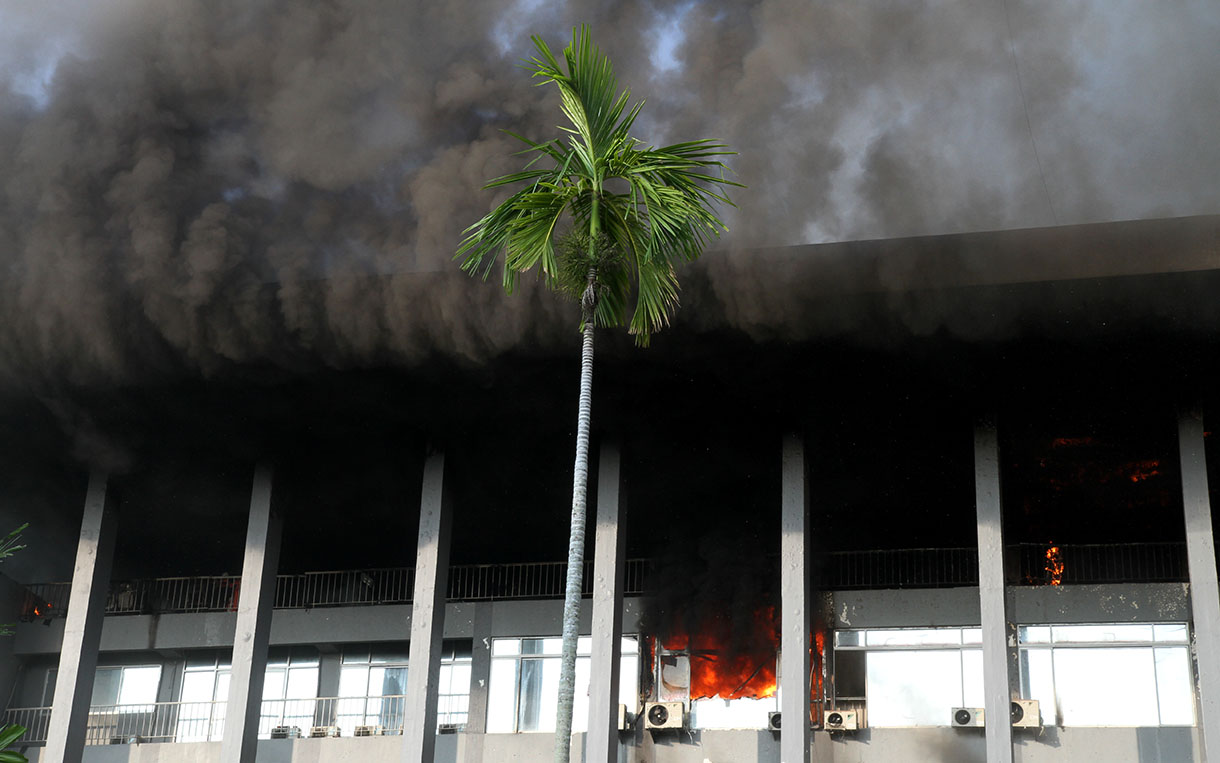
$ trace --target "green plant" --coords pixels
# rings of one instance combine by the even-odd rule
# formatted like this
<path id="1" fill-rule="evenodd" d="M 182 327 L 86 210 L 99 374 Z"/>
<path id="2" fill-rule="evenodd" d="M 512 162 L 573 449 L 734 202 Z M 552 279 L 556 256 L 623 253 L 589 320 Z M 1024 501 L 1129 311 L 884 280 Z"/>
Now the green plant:
<path id="1" fill-rule="evenodd" d="M 677 263 L 699 258 L 705 243 L 727 229 L 710 209 L 715 202 L 731 204 L 725 189 L 741 185 L 726 179 L 720 157 L 731 154 L 723 144 L 702 139 L 653 149 L 629 134 L 643 103 L 628 108 L 629 91 L 620 91 L 609 59 L 594 45 L 587 25 L 575 31 L 561 65 L 541 37 L 532 38 L 539 54 L 525 64 L 541 85 L 554 84 L 560 92 L 562 112 L 571 124 L 561 137 L 541 143 L 516 135 L 527 147 L 521 154 L 533 156 L 524 170 L 492 180 L 486 187 L 524 186 L 468 229 L 458 251 L 464 271 L 488 277 L 503 252 L 503 286 L 511 294 L 520 274 L 536 267 L 548 286 L 577 299 L 580 303 L 583 344 L 557 716 L 555 761 L 565 763 L 569 760 L 577 637 L 584 550 L 594 326 L 618 326 L 628 321 L 638 344 L 646 345 L 651 334 L 664 328 L 678 301 Z"/>

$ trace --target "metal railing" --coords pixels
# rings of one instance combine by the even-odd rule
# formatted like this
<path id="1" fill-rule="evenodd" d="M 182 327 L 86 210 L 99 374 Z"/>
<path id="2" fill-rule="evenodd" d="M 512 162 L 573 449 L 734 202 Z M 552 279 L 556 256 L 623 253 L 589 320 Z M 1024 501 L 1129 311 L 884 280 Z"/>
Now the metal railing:
<path id="1" fill-rule="evenodd" d="M 977 586 L 978 570 L 978 556 L 975 548 L 924 548 L 916 549 L 832 552 L 820 556 L 818 584 L 823 590 L 846 590 L 876 588 L 918 588 L 966 586 Z"/>
<path id="2" fill-rule="evenodd" d="M 319 607 L 405 604 L 413 600 L 414 568 L 382 568 L 362 570 L 326 571 L 277 576 L 274 609 L 302 609 Z M 159 578 L 112 583 L 105 609 L 107 615 L 237 611 L 241 578 L 233 575 Z M 447 596 L 449 601 L 472 601 L 551 598 L 563 598 L 566 579 L 566 562 L 542 562 L 486 565 L 454 565 L 449 570 Z M 21 617 L 26 620 L 49 619 L 66 615 L 71 583 L 39 583 L 27 585 Z M 634 559 L 626 561 L 625 594 L 637 596 L 646 590 L 647 560 Z M 586 562 L 583 579 L 585 596 L 592 593 L 593 561 Z"/>
<path id="3" fill-rule="evenodd" d="M 351 736 L 393 735 L 402 733 L 407 702 L 401 694 L 369 697 L 342 697 L 284 700 L 264 700 L 261 705 L 258 737 L 264 739 L 283 736 Z M 177 702 L 121 705 L 97 705 L 90 708 L 86 729 L 86 745 L 163 742 L 221 741 L 224 732 L 226 701 L 210 702 Z M 10 708 L 3 715 L 0 725 L 16 723 L 28 728 L 18 744 L 46 744 L 51 708 Z M 465 694 L 441 694 L 438 707 L 438 731 L 461 729 L 466 722 L 469 697 Z"/>
<path id="4" fill-rule="evenodd" d="M 1059 585 L 1141 582 L 1188 582 L 1185 542 L 1152 542 L 1136 544 L 1087 544 L 1058 546 L 1058 559 L 1062 564 Z M 1024 585 L 1052 585 L 1052 576 L 1048 568 L 1047 552 L 1050 546 L 1039 544 L 1020 544 L 1009 549 L 1015 557 L 1016 583 Z"/>

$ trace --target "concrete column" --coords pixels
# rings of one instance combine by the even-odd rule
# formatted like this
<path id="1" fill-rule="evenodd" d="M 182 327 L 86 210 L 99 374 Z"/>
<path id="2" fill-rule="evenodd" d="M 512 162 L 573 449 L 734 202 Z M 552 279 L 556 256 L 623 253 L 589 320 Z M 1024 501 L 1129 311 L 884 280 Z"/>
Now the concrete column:
<path id="1" fill-rule="evenodd" d="M 94 470 L 89 480 L 75 563 L 46 746 L 39 759 L 45 763 L 79 763 L 82 759 L 89 709 L 94 681 L 116 536 L 116 518 L 108 496 L 108 474 Z"/>
<path id="2" fill-rule="evenodd" d="M 319 667 L 319 677 L 318 696 L 324 698 L 339 697 L 342 660 L 342 653 L 333 646 L 328 645 L 323 649 L 320 644 Z M 334 725 L 336 708 L 334 702 L 329 703 L 318 703 L 314 716 L 314 725 L 321 726 L 327 726 Z"/>
<path id="3" fill-rule="evenodd" d="M 625 560 L 625 533 L 621 521 L 620 453 L 617 444 L 606 442 L 600 447 L 594 558 L 589 713 L 585 760 L 590 763 L 617 763 L 619 755 L 618 709 Z"/>
<path id="4" fill-rule="evenodd" d="M 803 441 L 798 435 L 789 435 L 783 438 L 782 450 L 781 538 L 780 542 L 781 584 L 781 724 L 780 763 L 808 763 L 810 759 L 811 725 L 810 639 L 811 625 L 810 567 L 808 550 L 809 516 L 808 494 Z"/>
<path id="5" fill-rule="evenodd" d="M 467 734 L 482 734 L 486 731 L 491 665 L 491 643 L 493 632 L 492 604 L 488 602 L 473 603 L 474 610 L 472 620 L 472 648 L 471 681 L 466 730 Z"/>
<path id="6" fill-rule="evenodd" d="M 440 660 L 442 643 L 451 529 L 450 499 L 444 488 L 444 454 L 438 452 L 429 455 L 424 466 L 411 621 L 409 664 L 402 760 L 406 763 L 432 763 L 435 754 Z"/>
<path id="7" fill-rule="evenodd" d="M 1199 720 L 1205 754 L 1204 759 L 1220 759 L 1220 634 L 1220 586 L 1218 582 L 1205 455 L 1204 430 L 1201 410 L 1196 409 L 1179 412 L 1179 440 L 1193 631 L 1192 635 L 1197 673 Z"/>
<path id="8" fill-rule="evenodd" d="M 267 465 L 258 465 L 254 474 L 245 550 L 239 594 L 230 683 L 220 758 L 227 763 L 255 763 L 257 740 L 282 529 L 282 519 L 272 509 L 272 471 Z"/>
<path id="9" fill-rule="evenodd" d="M 1004 555 L 998 438 L 996 427 L 993 420 L 978 420 L 974 428 L 974 449 L 979 569 L 979 590 L 982 633 L 986 756 L 987 763 L 1012 763 L 1012 729 L 1010 719 L 1012 693 L 1008 639 L 1009 633 L 1005 593 Z"/>

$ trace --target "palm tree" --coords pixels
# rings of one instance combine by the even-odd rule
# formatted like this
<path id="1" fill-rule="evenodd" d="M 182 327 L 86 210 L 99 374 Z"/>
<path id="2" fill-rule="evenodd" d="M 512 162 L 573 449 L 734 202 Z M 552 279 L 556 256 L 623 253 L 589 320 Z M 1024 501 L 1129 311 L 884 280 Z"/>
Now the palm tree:
<path id="1" fill-rule="evenodd" d="M 706 243 L 727 228 L 710 209 L 715 202 L 731 204 L 725 189 L 739 184 L 726 179 L 720 157 L 731 154 L 723 144 L 701 139 L 655 149 L 629 135 L 643 102 L 628 108 L 629 91 L 619 92 L 610 61 L 593 43 L 588 26 L 581 26 L 564 52 L 563 68 L 541 37 L 532 37 L 538 53 L 524 64 L 541 85 L 554 84 L 560 92 L 562 112 L 570 123 L 561 137 L 541 143 L 513 134 L 527 146 L 520 154 L 532 157 L 524 170 L 494 179 L 486 187 L 522 186 L 466 232 L 457 254 L 465 271 L 488 278 L 502 252 L 503 287 L 511 294 L 521 273 L 537 268 L 547 285 L 579 299 L 583 337 L 578 423 L 563 630 L 555 761 L 566 763 L 569 755 L 579 606 L 582 587 L 594 326 L 612 327 L 625 323 L 631 303 L 630 332 L 644 346 L 652 333 L 664 328 L 678 302 L 675 263 L 697 259 Z"/>

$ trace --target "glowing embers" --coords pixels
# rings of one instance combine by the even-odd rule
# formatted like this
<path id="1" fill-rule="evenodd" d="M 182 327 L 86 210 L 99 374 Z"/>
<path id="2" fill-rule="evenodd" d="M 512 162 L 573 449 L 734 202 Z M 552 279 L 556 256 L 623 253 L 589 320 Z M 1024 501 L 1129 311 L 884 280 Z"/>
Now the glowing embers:
<path id="1" fill-rule="evenodd" d="M 693 700 L 717 697 L 723 699 L 764 698 L 774 696 L 777 689 L 776 669 L 779 640 L 779 624 L 775 608 L 767 605 L 749 614 L 709 613 L 695 619 L 689 634 L 675 627 L 658 638 L 657 663 L 658 693 L 660 700 L 689 698 Z"/>
<path id="2" fill-rule="evenodd" d="M 1063 576 L 1065 568 L 1060 548 L 1052 543 L 1047 549 L 1045 553 L 1045 560 L 1046 583 L 1052 586 L 1058 586 L 1062 584 Z"/>

